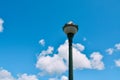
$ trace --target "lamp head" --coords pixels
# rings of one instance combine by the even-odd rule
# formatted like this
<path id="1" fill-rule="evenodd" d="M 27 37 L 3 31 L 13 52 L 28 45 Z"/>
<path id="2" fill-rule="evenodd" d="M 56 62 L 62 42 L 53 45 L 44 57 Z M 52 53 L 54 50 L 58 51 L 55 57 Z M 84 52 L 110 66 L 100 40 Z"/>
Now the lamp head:
<path id="1" fill-rule="evenodd" d="M 78 30 L 78 25 L 76 25 L 71 21 L 69 22 L 68 23 L 64 25 L 63 30 L 66 34 L 75 34 Z"/>

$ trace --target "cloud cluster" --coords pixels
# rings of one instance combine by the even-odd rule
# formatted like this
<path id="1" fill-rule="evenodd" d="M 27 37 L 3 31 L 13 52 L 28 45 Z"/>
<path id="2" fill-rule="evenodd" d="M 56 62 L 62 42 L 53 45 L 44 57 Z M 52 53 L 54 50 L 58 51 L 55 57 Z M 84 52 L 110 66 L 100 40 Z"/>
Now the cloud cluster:
<path id="1" fill-rule="evenodd" d="M 115 44 L 113 48 L 109 48 L 105 51 L 110 55 L 111 55 L 115 52 L 120 51 L 120 43 L 116 43 L 118 44 Z"/>
<path id="2" fill-rule="evenodd" d="M 43 71 L 42 74 L 47 74 L 45 73 L 52 74 L 61 74 L 68 70 L 67 65 L 68 67 L 68 41 L 65 41 L 65 43 L 59 46 L 58 49 L 58 53 L 51 53 L 51 55 L 48 54 L 48 51 L 52 52 L 53 48 L 51 51 L 49 47 L 48 48 L 45 52 L 45 50 L 41 51 L 40 55 L 38 57 L 36 65 L 37 68 Z M 103 56 L 98 52 L 93 52 L 90 57 L 90 59 L 83 53 L 82 52 L 85 48 L 82 44 L 76 43 L 77 44 L 73 44 L 73 65 L 74 69 L 93 69 L 100 70 L 104 69 L 104 63 L 102 61 Z M 46 54 L 47 55 L 42 55 L 42 54 Z"/>
<path id="3" fill-rule="evenodd" d="M 58 47 L 58 51 L 57 53 L 53 53 L 54 49 L 54 47 L 50 46 L 49 45 L 47 50 L 45 50 L 41 51 L 41 52 L 37 58 L 36 67 L 37 68 L 41 70 L 41 75 L 48 74 L 61 74 L 67 71 L 68 69 L 68 41 L 66 40 L 64 44 L 62 44 Z M 90 58 L 89 58 L 82 52 L 86 49 L 85 48 L 82 44 L 76 43 L 77 44 L 73 44 L 73 65 L 74 69 L 93 69 L 100 70 L 104 69 L 104 63 L 102 61 L 103 56 L 99 53 L 101 52 L 93 52 L 90 56 Z M 38 80 L 37 76 L 35 75 L 29 75 L 25 73 L 17 76 L 17 78 L 13 77 L 11 73 L 6 70 L 1 68 L 0 71 L 0 80 Z M 51 78 L 48 80 L 67 80 L 69 79 L 65 76 L 61 76 L 60 78 Z M 116 65 L 120 66 L 119 65 L 119 61 L 117 60 L 116 60 Z"/>
<path id="4" fill-rule="evenodd" d="M 3 32 L 3 28 L 4 30 L 3 25 L 4 21 L 1 17 L 0 19 L 0 32 Z"/>
<path id="5" fill-rule="evenodd" d="M 1 68 L 0 71 L 0 80 L 38 80 L 36 75 L 31 75 L 23 74 L 18 76 L 18 78 L 14 78 L 10 72 L 6 70 Z"/>
<path id="6" fill-rule="evenodd" d="M 113 48 L 109 48 L 105 51 L 110 55 L 111 55 L 116 52 L 120 52 L 120 43 L 116 43 L 118 44 L 115 44 Z M 115 65 L 116 67 L 120 67 L 120 59 L 116 59 L 118 60 L 114 60 Z"/>
<path id="7" fill-rule="evenodd" d="M 55 54 L 52 56 L 52 57 L 47 55 L 52 54 L 54 48 L 49 46 L 47 50 L 43 50 L 38 57 L 38 62 L 37 60 L 36 66 L 37 68 L 42 70 L 44 75 L 44 72 L 46 72 L 50 74 L 60 74 L 66 71 L 67 68 L 62 59 L 62 58 Z"/>

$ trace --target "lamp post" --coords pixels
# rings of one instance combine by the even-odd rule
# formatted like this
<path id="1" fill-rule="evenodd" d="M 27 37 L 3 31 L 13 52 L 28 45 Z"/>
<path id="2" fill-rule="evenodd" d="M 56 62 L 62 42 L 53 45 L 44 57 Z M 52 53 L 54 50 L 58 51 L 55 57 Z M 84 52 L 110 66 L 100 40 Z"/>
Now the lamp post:
<path id="1" fill-rule="evenodd" d="M 73 22 L 72 21 L 68 22 L 68 23 L 64 25 L 63 30 L 67 35 L 69 44 L 69 80 L 73 80 L 73 63 L 72 50 L 72 42 L 74 35 L 78 30 L 78 25 L 73 24 Z"/>

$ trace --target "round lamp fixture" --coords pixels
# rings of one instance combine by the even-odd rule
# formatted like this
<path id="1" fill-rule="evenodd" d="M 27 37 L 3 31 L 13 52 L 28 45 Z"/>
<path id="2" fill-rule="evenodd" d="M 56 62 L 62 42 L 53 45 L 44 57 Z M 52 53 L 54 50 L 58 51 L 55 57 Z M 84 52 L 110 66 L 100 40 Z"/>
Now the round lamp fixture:
<path id="1" fill-rule="evenodd" d="M 76 25 L 71 21 L 69 22 L 68 23 L 64 25 L 63 30 L 66 34 L 70 34 L 68 33 L 75 34 L 78 30 L 78 25 Z"/>

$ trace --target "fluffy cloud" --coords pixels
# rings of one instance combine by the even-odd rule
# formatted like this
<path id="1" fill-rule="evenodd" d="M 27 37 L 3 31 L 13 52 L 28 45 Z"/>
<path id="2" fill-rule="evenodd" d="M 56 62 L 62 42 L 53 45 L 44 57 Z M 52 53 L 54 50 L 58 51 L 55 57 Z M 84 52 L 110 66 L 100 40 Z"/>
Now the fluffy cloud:
<path id="1" fill-rule="evenodd" d="M 0 80 L 38 80 L 36 75 L 28 75 L 26 74 L 18 75 L 18 78 L 14 78 L 11 73 L 6 70 L 1 68 L 0 71 Z"/>
<path id="2" fill-rule="evenodd" d="M 74 46 L 73 47 L 80 51 L 82 51 L 86 48 L 81 44 L 77 43 L 72 45 Z"/>
<path id="3" fill-rule="evenodd" d="M 20 77 L 16 80 L 38 80 L 36 76 L 37 75 L 31 75 L 23 74 L 18 76 Z"/>
<path id="4" fill-rule="evenodd" d="M 59 46 L 58 51 L 58 53 L 57 54 L 47 55 L 40 55 L 43 54 L 49 54 L 47 53 L 49 49 L 48 47 L 48 50 L 45 51 L 45 50 L 41 52 L 38 58 L 36 65 L 37 68 L 43 71 L 43 73 L 55 74 L 58 73 L 60 74 L 65 72 L 67 70 L 68 64 L 68 41 L 65 41 L 65 43 Z M 81 44 L 77 43 L 78 44 L 73 44 L 73 65 L 74 69 L 95 69 L 100 70 L 104 69 L 104 63 L 102 61 L 103 56 L 98 52 L 95 52 L 91 54 L 90 59 L 88 59 L 86 55 L 80 51 L 82 51 L 86 48 Z M 51 49 L 50 52 L 52 52 Z"/>
<path id="5" fill-rule="evenodd" d="M 78 69 L 77 68 L 81 69 L 88 68 L 88 69 L 91 68 L 91 64 L 90 61 L 85 54 L 81 53 L 77 48 L 73 48 L 73 65 L 74 69 Z"/>
<path id="6" fill-rule="evenodd" d="M 104 63 L 101 61 L 103 57 L 99 52 L 93 52 L 90 57 L 91 57 L 91 65 L 93 69 L 97 69 L 100 70 L 104 69 Z"/>
<path id="7" fill-rule="evenodd" d="M 11 74 L 11 73 L 4 69 L 0 69 L 0 80 L 15 80 L 15 79 Z"/>
<path id="8" fill-rule="evenodd" d="M 105 51 L 110 55 L 111 55 L 115 52 L 120 51 L 120 43 L 116 43 L 118 44 L 115 44 L 113 48 L 109 48 Z"/>
<path id="9" fill-rule="evenodd" d="M 45 44 L 45 40 L 43 39 L 42 38 L 39 42 L 40 45 L 44 46 Z"/>
<path id="10" fill-rule="evenodd" d="M 114 51 L 114 49 L 113 48 L 109 48 L 105 51 L 110 55 L 112 55 Z"/>
<path id="11" fill-rule="evenodd" d="M 0 18 L 0 32 L 3 32 L 3 28 L 4 30 L 3 26 L 4 20 Z"/>
<path id="12" fill-rule="evenodd" d="M 73 63 L 74 69 L 79 68 L 79 69 L 86 68 L 91 68 L 90 63 L 90 62 L 86 56 L 86 55 L 80 52 L 84 50 L 84 46 L 78 43 L 77 44 L 73 44 Z M 58 48 L 58 53 L 59 51 L 58 55 L 64 59 L 65 59 L 68 65 L 68 41 L 65 41 L 65 43 L 59 46 L 61 47 Z"/>
<path id="13" fill-rule="evenodd" d="M 120 59 L 116 60 L 115 61 L 115 65 L 118 67 L 120 67 Z"/>
<path id="14" fill-rule="evenodd" d="M 50 74 L 60 74 L 66 71 L 67 69 L 66 64 L 65 66 L 63 59 L 62 61 L 62 57 L 61 59 L 58 55 L 54 55 L 53 57 L 49 56 L 43 56 L 39 57 L 38 61 L 37 62 L 36 67 L 45 72 L 42 73 L 46 72 Z"/>

